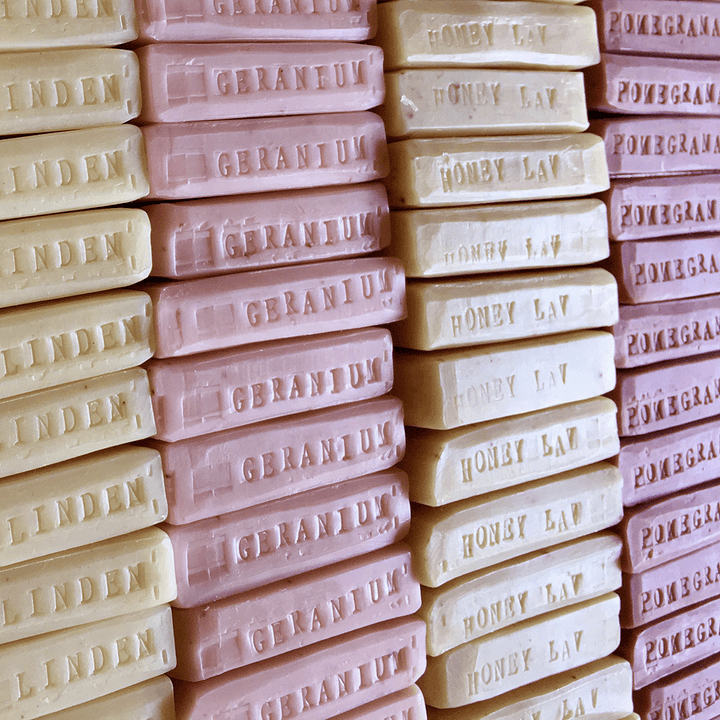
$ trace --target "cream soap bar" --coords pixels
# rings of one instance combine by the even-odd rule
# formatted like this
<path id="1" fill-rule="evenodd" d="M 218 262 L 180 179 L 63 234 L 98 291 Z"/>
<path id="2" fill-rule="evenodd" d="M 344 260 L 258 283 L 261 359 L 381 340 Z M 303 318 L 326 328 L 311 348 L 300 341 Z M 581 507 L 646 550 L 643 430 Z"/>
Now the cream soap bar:
<path id="1" fill-rule="evenodd" d="M 448 276 L 520 269 L 589 264 L 608 257 L 609 251 L 606 207 L 597 199 L 577 199 L 478 207 L 416 210 L 392 213 L 391 253 L 402 260 L 408 277 Z"/>
<path id="2" fill-rule="evenodd" d="M 390 205 L 396 208 L 430 206 L 440 206 L 558 198 L 593 194 L 608 189 L 609 183 L 604 147 L 601 139 L 589 133 L 578 133 L 571 135 L 550 135 L 519 137 L 460 138 L 407 140 L 392 143 L 388 146 L 391 170 L 387 183 Z"/>
<path id="3" fill-rule="evenodd" d="M 387 194 L 381 183 L 364 183 L 359 185 L 313 189 L 149 205 L 144 208 L 151 220 L 152 228 L 153 275 L 171 278 L 189 278 L 365 254 L 379 250 L 388 245 L 390 233 Z"/>
<path id="4" fill-rule="evenodd" d="M 395 357 L 395 391 L 404 403 L 406 424 L 430 429 L 447 429 L 547 408 L 600 395 L 609 391 L 615 386 L 614 341 L 611 334 L 592 331 L 583 331 L 553 337 L 549 339 L 531 339 L 496 346 L 425 353 L 397 350 Z"/>
<path id="5" fill-rule="evenodd" d="M 503 274 L 490 277 L 434 282 L 410 280 L 407 287 L 407 318 L 392 328 L 394 345 L 417 350 L 429 350 L 485 344 L 611 325 L 618 320 L 617 282 L 610 273 L 601 269 L 580 269 L 528 274 Z"/>
<path id="6" fill-rule="evenodd" d="M 388 174 L 388 161 L 383 123 L 377 115 L 367 112 L 349 112 L 308 116 L 159 124 L 143 127 L 148 157 L 151 199 L 183 199 L 353 183 L 379 179 Z"/>
<path id="7" fill-rule="evenodd" d="M 506 2 L 479 0 L 446 0 L 440 5 L 432 0 L 397 0 L 378 6 L 378 35 L 376 41 L 384 50 L 387 69 L 423 66 L 517 67 L 574 70 L 586 67 L 600 61 L 595 15 L 589 8 L 519 2 Z"/>
<path id="8" fill-rule="evenodd" d="M 618 618 L 620 601 L 616 594 L 608 594 L 598 599 L 585 602 L 517 625 L 463 645 L 437 658 L 429 658 L 427 671 L 418 683 L 428 704 L 433 707 L 445 708 L 458 707 L 489 699 L 549 676 L 599 659 L 615 650 L 620 640 L 620 628 Z"/>
<path id="9" fill-rule="evenodd" d="M 594 398 L 501 421 L 494 421 L 456 430 L 442 431 L 408 428 L 406 453 L 400 465 L 411 477 L 410 496 L 412 501 L 431 506 L 438 506 L 549 476 L 614 456 L 619 451 L 615 404 L 607 398 Z"/>
<path id="10" fill-rule="evenodd" d="M 179 665 L 170 675 L 184 680 L 199 681 L 355 630 L 416 612 L 420 606 L 420 587 L 412 571 L 409 549 L 398 546 L 301 575 L 294 579 L 291 587 L 286 583 L 278 583 L 194 609 L 174 609 L 173 616 Z"/>

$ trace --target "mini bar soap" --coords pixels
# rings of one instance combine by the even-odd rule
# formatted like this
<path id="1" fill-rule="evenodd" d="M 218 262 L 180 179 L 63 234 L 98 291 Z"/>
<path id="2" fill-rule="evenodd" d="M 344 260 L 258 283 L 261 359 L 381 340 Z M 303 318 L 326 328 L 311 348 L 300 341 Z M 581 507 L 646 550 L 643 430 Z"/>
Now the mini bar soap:
<path id="1" fill-rule="evenodd" d="M 607 189 L 609 185 L 604 147 L 600 138 L 588 133 L 577 133 L 573 135 L 406 140 L 389 144 L 391 171 L 387 183 L 390 205 L 396 208 L 430 206 L 440 206 L 558 198 L 593 194 Z"/>
<path id="2" fill-rule="evenodd" d="M 148 157 L 151 199 L 183 199 L 353 183 L 380 179 L 389 173 L 383 123 L 377 115 L 367 112 L 350 112 L 296 117 L 175 123 L 151 125 L 143 128 Z"/>
<path id="3" fill-rule="evenodd" d="M 595 198 L 474 207 L 415 210 L 392 213 L 391 253 L 402 260 L 408 277 L 448 276 L 520 269 L 588 264 L 606 258 L 609 252 L 606 207 Z"/>

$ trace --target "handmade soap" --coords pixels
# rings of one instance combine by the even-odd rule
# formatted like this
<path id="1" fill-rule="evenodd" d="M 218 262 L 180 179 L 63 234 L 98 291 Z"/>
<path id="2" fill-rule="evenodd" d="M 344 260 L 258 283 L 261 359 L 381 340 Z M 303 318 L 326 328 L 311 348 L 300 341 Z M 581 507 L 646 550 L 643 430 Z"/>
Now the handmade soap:
<path id="1" fill-rule="evenodd" d="M 615 650 L 620 640 L 618 616 L 620 602 L 618 596 L 613 593 L 520 624 L 465 644 L 436 658 L 428 658 L 427 671 L 418 683 L 429 706 L 441 708 L 458 707 L 489 699 L 549 676 L 599 659 Z"/>
<path id="2" fill-rule="evenodd" d="M 307 116 L 160 124 L 147 126 L 142 129 L 147 148 L 151 199 L 182 199 L 356 183 L 379 179 L 388 174 L 388 162 L 383 123 L 378 116 L 369 112 L 350 112 Z"/>
<path id="3" fill-rule="evenodd" d="M 400 545 L 295 577 L 291 585 L 281 582 L 193 609 L 174 609 L 173 616 L 179 665 L 170 675 L 184 680 L 199 681 L 355 630 L 416 612 L 420 606 L 420 587 L 412 571 L 409 550 Z"/>
<path id="4" fill-rule="evenodd" d="M 403 260 L 406 273 L 409 277 L 447 276 L 520 269 L 589 264 L 607 257 L 609 250 L 606 209 L 602 203 L 594 198 L 464 208 L 428 209 L 392 213 L 391 253 Z"/>
<path id="5" fill-rule="evenodd" d="M 373 702 L 364 705 L 352 711 L 336 716 L 338 720 L 384 720 L 401 717 L 410 720 L 426 720 L 427 712 L 423 696 L 417 685 L 412 685 L 406 689 L 393 693 Z"/>
<path id="6" fill-rule="evenodd" d="M 505 274 L 482 278 L 437 281 L 411 280 L 407 286 L 407 317 L 392 328 L 394 345 L 419 350 L 429 350 L 492 343 L 583 329 L 613 325 L 618 319 L 617 283 L 612 275 L 603 269 L 560 270 L 531 274 Z"/>
<path id="7" fill-rule="evenodd" d="M 275 659 L 198 683 L 179 682 L 175 684 L 177 719 L 182 720 L 199 720 L 203 718 L 280 716 L 283 711 L 292 717 L 302 713 L 305 720 L 319 720 L 354 709 L 412 685 L 425 669 L 425 630 L 422 621 L 415 619 L 391 621 L 307 648 L 303 648 Z"/>
<path id="8" fill-rule="evenodd" d="M 153 204 L 145 207 L 152 224 L 153 275 L 171 278 L 188 278 L 364 254 L 387 247 L 390 233 L 387 194 L 381 183 L 364 183 L 359 185 L 323 188 L 227 198 Z"/>
<path id="9" fill-rule="evenodd" d="M 113 209 L 91 210 L 37 218 L 0 222 L 0 307 L 14 306 L 49 299 L 72 296 L 134 284 L 148 276 L 151 266 L 150 224 L 146 213 L 140 210 L 125 207 Z"/>
<path id="10" fill-rule="evenodd" d="M 460 138 L 407 140 L 391 143 L 388 147 L 391 171 L 387 183 L 390 206 L 397 207 L 440 206 L 558 198 L 593 194 L 607 189 L 609 185 L 604 147 L 600 138 L 589 133 L 577 133 L 572 135 L 546 135 L 519 137 Z"/>
<path id="11" fill-rule="evenodd" d="M 349 259 L 240 273 L 208 278 L 152 284 L 145 288 L 151 297 L 156 333 L 155 358 L 174 357 L 249 344 L 392 323 L 405 317 L 405 278 L 401 262 L 395 259 L 374 257 Z"/>
<path id="12" fill-rule="evenodd" d="M 395 392 L 404 402 L 406 424 L 425 428 L 448 429 L 488 420 L 497 419 L 585 399 L 606 393 L 615 386 L 615 370 L 613 362 L 614 340 L 610 334 L 592 331 L 584 331 L 539 339 L 531 339 L 494 346 L 423 353 L 395 350 Z"/>
<path id="13" fill-rule="evenodd" d="M 519 2 L 504 2 L 484 0 L 446 0 L 440 5 L 432 0 L 398 0 L 378 6 L 378 33 L 376 41 L 383 49 L 387 69 L 423 66 L 517 67 L 576 70 L 599 62 L 599 52 L 595 15 L 589 8 Z"/>
<path id="14" fill-rule="evenodd" d="M 539 615 L 616 590 L 622 584 L 619 561 L 622 544 L 618 536 L 602 532 L 587 539 L 577 540 L 546 550 L 532 553 L 449 583 L 438 589 L 423 588 L 420 616 L 426 621 L 428 655 L 437 656 L 462 644 Z"/>
<path id="15" fill-rule="evenodd" d="M 524 485 L 520 493 L 514 489 L 494 492 L 477 499 L 465 500 L 443 508 L 429 508 L 421 505 L 413 506 L 413 519 L 408 541 L 412 548 L 414 567 L 422 586 L 438 587 L 455 578 L 505 561 L 613 526 L 622 518 L 622 479 L 618 470 L 607 462 L 596 464 Z"/>
<path id="16" fill-rule="evenodd" d="M 255 348 L 210 353 L 194 357 L 149 361 L 146 365 L 151 386 L 158 438 L 170 442 L 265 420 L 376 397 L 387 393 L 393 385 L 393 363 L 391 338 L 388 330 L 369 329 L 336 333 L 305 340 L 278 341 Z"/>
<path id="17" fill-rule="evenodd" d="M 402 539 L 408 531 L 410 512 L 406 475 L 395 469 L 309 491 L 300 495 L 276 500 L 258 507 L 242 510 L 183 526 L 163 525 L 173 544 L 178 590 L 177 607 L 194 607 L 382 548 Z"/>
<path id="18" fill-rule="evenodd" d="M 386 469 L 396 464 L 405 451 L 402 404 L 398 398 L 386 397 L 348 404 L 336 409 L 321 410 L 173 443 L 149 441 L 160 453 L 165 474 L 169 508 L 168 523 L 182 524 L 255 505 L 315 488 Z"/>
<path id="19" fill-rule="evenodd" d="M 594 398 L 505 420 L 495 421 L 456 430 L 442 431 L 407 428 L 407 451 L 399 466 L 410 475 L 410 500 L 426 505 L 438 506 L 556 474 L 614 456 L 619 450 L 615 405 L 608 398 Z"/>

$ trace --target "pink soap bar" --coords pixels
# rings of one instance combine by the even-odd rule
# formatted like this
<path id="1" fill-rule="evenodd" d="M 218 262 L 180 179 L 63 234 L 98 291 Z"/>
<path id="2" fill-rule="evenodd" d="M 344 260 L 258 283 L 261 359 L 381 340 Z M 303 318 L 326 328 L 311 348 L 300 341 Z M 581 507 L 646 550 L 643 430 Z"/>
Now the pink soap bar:
<path id="1" fill-rule="evenodd" d="M 397 259 L 372 257 L 261 270 L 193 280 L 149 284 L 145 289 L 152 299 L 156 336 L 155 358 L 175 357 L 242 345 L 391 323 L 406 317 L 405 278 L 401 263 Z"/>
<path id="2" fill-rule="evenodd" d="M 409 528 L 410 512 L 407 475 L 395 469 L 309 491 L 299 495 L 272 501 L 263 505 L 182 526 L 163 525 L 173 544 L 178 588 L 177 607 L 194 607 L 388 546 L 404 537 Z"/>
<path id="3" fill-rule="evenodd" d="M 336 717 L 335 720 L 396 720 L 401 718 L 405 720 L 427 720 L 427 711 L 422 693 L 417 685 L 412 685 L 406 689 L 386 696 L 381 699 L 366 704 L 354 710 Z"/>
<path id="4" fill-rule="evenodd" d="M 170 278 L 187 278 L 256 269 L 270 266 L 329 259 L 369 253 L 387 247 L 390 234 L 387 194 L 383 184 L 366 183 L 361 185 L 293 191 L 149 205 L 143 208 L 150 217 L 152 230 L 152 275 Z"/>
<path id="5" fill-rule="evenodd" d="M 299 576 L 291 582 L 279 582 L 252 592 L 238 595 L 193 609 L 176 609 L 172 612 L 179 663 L 171 675 L 184 680 L 199 681 L 355 630 L 416 612 L 420 606 L 420 586 L 411 569 L 410 550 L 402 546 L 395 546 Z"/>
<path id="6" fill-rule="evenodd" d="M 376 328 L 330 334 L 314 338 L 279 341 L 245 349 L 212 352 L 195 357 L 159 360 L 153 359 L 146 364 L 151 390 L 157 428 L 155 437 L 168 442 L 242 426 L 269 419 L 376 397 L 389 392 L 393 382 L 392 343 L 389 331 Z"/>
<path id="7" fill-rule="evenodd" d="M 351 112 L 308 116 L 159 124 L 142 127 L 146 144 L 150 185 L 149 199 L 172 199 L 195 198 L 364 182 L 385 177 L 389 170 L 387 148 L 382 120 L 371 112 Z"/>
<path id="8" fill-rule="evenodd" d="M 397 398 L 384 397 L 343 406 L 337 409 L 321 410 L 173 443 L 148 441 L 161 454 L 169 507 L 168 523 L 184 524 L 389 468 L 402 458 L 405 446 L 402 404 Z"/>

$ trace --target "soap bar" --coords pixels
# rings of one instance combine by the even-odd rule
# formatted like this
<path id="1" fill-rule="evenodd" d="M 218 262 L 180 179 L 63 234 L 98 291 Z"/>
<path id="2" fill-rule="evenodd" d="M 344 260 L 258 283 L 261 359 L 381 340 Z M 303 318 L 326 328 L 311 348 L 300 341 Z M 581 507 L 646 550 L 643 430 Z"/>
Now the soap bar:
<path id="1" fill-rule="evenodd" d="M 494 421 L 456 430 L 443 431 L 408 428 L 407 451 L 400 465 L 411 477 L 410 496 L 412 501 L 432 506 L 438 506 L 549 476 L 614 456 L 619 450 L 615 404 L 607 398 L 594 398 L 501 421 Z"/>
<path id="2" fill-rule="evenodd" d="M 327 641 L 248 668 L 240 669 L 200 683 L 176 682 L 176 707 L 178 720 L 199 720 L 203 718 L 239 717 L 256 718 L 283 713 L 283 706 L 290 717 L 302 714 L 306 720 L 319 720 L 361 707 L 375 700 L 411 686 L 425 670 L 425 631 L 422 621 L 415 619 L 388 621 L 370 629 L 347 634 L 342 639 Z"/>
<path id="3" fill-rule="evenodd" d="M 616 648 L 620 640 L 620 629 L 618 621 L 619 599 L 616 594 L 608 594 L 598 599 L 589 601 L 533 619 L 463 645 L 437 658 L 429 658 L 426 672 L 418 683 L 429 706 L 441 708 L 459 707 L 492 698 L 548 676 L 580 666 L 608 655 Z M 504 667 L 505 672 L 495 670 Z"/>
<path id="4" fill-rule="evenodd" d="M 406 424 L 425 428 L 447 429 L 547 408 L 604 394 L 615 386 L 614 341 L 610 334 L 592 331 L 584 331 L 547 338 L 531 339 L 495 346 L 424 353 L 395 350 L 395 392 L 404 402 Z"/>
<path id="5" fill-rule="evenodd" d="M 604 146 L 600 138 L 589 133 L 578 133 L 574 135 L 403 140 L 389 145 L 391 173 L 386 183 L 391 207 L 440 206 L 556 198 L 587 195 L 606 190 L 609 186 Z"/>
<path id="6" fill-rule="evenodd" d="M 231 274 L 218 277 L 149 285 L 145 288 L 152 299 L 156 333 L 155 358 L 174 357 L 249 344 L 385 324 L 399 320 L 405 316 L 405 280 L 402 264 L 393 258 L 373 258 L 351 259 Z"/>
<path id="7" fill-rule="evenodd" d="M 414 567 L 422 586 L 437 587 L 455 578 L 537 550 L 542 549 L 610 527 L 622 518 L 622 478 L 618 470 L 607 462 L 596 464 L 525 485 L 521 493 L 514 489 L 494 492 L 479 499 L 464 500 L 444 508 L 413 507 L 413 521 L 408 541 L 413 551 Z"/>
<path id="8" fill-rule="evenodd" d="M 24 563 L 0 571 L 0 604 L 3 608 L 0 644 L 10 643 L 21 639 L 151 608 L 174 600 L 176 593 L 171 543 L 167 535 L 157 528 L 148 528 L 122 537 Z M 66 517 L 71 517 L 69 507 Z"/>
<path id="9" fill-rule="evenodd" d="M 617 284 L 614 277 L 604 269 L 562 270 L 528 274 L 503 274 L 489 277 L 435 282 L 411 280 L 407 286 L 407 318 L 392 328 L 394 345 L 419 350 L 429 350 L 485 344 L 603 326 L 612 326 L 618 319 Z"/>
<path id="10" fill-rule="evenodd" d="M 148 437 L 156 433 L 147 376 L 144 370 L 135 368 L 24 395 L 0 401 L 0 476 L 7 476 L 45 466 L 99 450 Z"/>
<path id="11" fill-rule="evenodd" d="M 377 115 L 367 112 L 349 112 L 308 116 L 159 124 L 146 126 L 142 130 L 147 147 L 151 199 L 184 199 L 363 182 L 384 177 L 389 171 L 383 123 Z"/>
<path id="12" fill-rule="evenodd" d="M 346 405 L 336 409 L 323 410 L 177 442 L 148 441 L 160 452 L 165 473 L 169 507 L 168 523 L 183 524 L 248 507 L 315 488 L 386 469 L 395 465 L 404 453 L 405 445 L 402 404 L 397 398 L 384 397 Z"/>
<path id="13" fill-rule="evenodd" d="M 519 269 L 589 264 L 607 257 L 609 252 L 606 208 L 596 199 L 568 200 L 458 208 L 413 210 L 392 213 L 391 253 L 402 260 L 408 277 L 448 276 Z"/>
<path id="14" fill-rule="evenodd" d="M 127 290 L 102 293 L 75 300 L 71 299 L 33 305 L 0 312 L 0 398 L 10 397 L 139 365 L 153 355 L 152 309 L 149 296 L 144 293 Z"/>
<path id="15" fill-rule="evenodd" d="M 393 359 L 390 333 L 380 328 L 337 333 L 305 340 L 277 341 L 258 348 L 222 351 L 184 359 L 150 360 L 146 365 L 151 385 L 158 440 L 173 441 L 242 426 L 269 419 L 377 397 L 388 392 L 393 384 Z"/>
<path id="16" fill-rule="evenodd" d="M 255 591 L 235 596 L 193 609 L 174 609 L 173 616 L 179 665 L 170 675 L 184 680 L 199 681 L 355 630 L 416 612 L 420 606 L 420 587 L 411 569 L 410 551 L 405 548 L 396 546 L 298 576 L 291 583 L 275 583 Z"/>
<path id="17" fill-rule="evenodd" d="M 94 49 L 9 53 L 3 55 L 3 62 L 0 68 L 0 85 L 3 89 L 0 107 L 0 136 L 9 135 L 36 133 L 124 123 L 136 117 L 140 111 L 140 83 L 138 57 L 132 51 L 95 48 Z"/>
<path id="18" fill-rule="evenodd" d="M 175 122 L 340 112 L 366 110 L 381 104 L 384 98 L 383 57 L 380 48 L 353 43 L 260 43 L 164 44 L 144 46 L 138 50 L 142 71 L 143 107 L 141 119 L 145 122 Z"/>
<path id="19" fill-rule="evenodd" d="M 427 624 L 427 655 L 437 656 L 455 647 L 528 619 L 617 589 L 622 584 L 619 561 L 622 544 L 618 537 L 609 533 L 602 533 L 586 539 L 573 541 L 548 550 L 532 553 L 450 583 L 438 589 L 424 588 L 422 592 L 422 608 L 419 614 Z"/>
<path id="20" fill-rule="evenodd" d="M 440 5 L 432 0 L 396 0 L 378 6 L 378 33 L 376 41 L 383 49 L 387 69 L 421 66 L 521 67 L 572 70 L 583 68 L 598 62 L 599 52 L 595 15 L 589 8 L 519 2 L 504 2 L 484 0 L 446 0 Z"/>
<path id="21" fill-rule="evenodd" d="M 393 693 L 373 702 L 364 705 L 352 711 L 336 716 L 337 720 L 386 720 L 390 718 L 407 718 L 407 720 L 427 720 L 427 712 L 423 696 L 417 685 L 412 685 L 406 689 Z"/>
<path id="22" fill-rule="evenodd" d="M 588 129 L 588 123 L 582 74 L 577 72 L 537 71 L 533 72 L 491 69 L 438 68 L 434 69 L 411 69 L 388 73 L 385 78 L 386 92 L 384 107 L 380 109 L 389 136 L 406 137 L 580 132 Z"/>
<path id="23" fill-rule="evenodd" d="M 173 544 L 178 590 L 177 607 L 194 607 L 382 548 L 402 539 L 408 531 L 410 512 L 406 476 L 395 469 L 309 491 L 298 496 L 282 498 L 263 505 L 182 526 L 163 525 Z"/>
<path id="24" fill-rule="evenodd" d="M 387 196 L 384 186 L 378 183 L 364 183 L 356 186 L 333 187 L 214 199 L 155 204 L 144 207 L 152 222 L 153 275 L 171 278 L 189 278 L 364 254 L 379 250 L 388 245 L 390 232 Z"/>
<path id="25" fill-rule="evenodd" d="M 146 213 L 140 210 L 125 207 L 114 209 L 91 210 L 37 218 L 0 222 L 0 307 L 14 306 L 49 299 L 72 296 L 135 284 L 149 275 L 151 266 L 150 224 Z"/>

